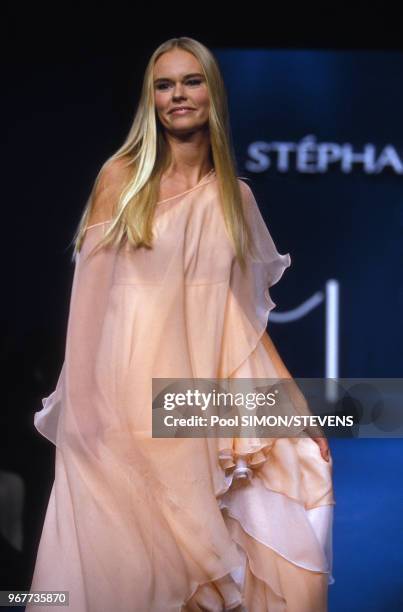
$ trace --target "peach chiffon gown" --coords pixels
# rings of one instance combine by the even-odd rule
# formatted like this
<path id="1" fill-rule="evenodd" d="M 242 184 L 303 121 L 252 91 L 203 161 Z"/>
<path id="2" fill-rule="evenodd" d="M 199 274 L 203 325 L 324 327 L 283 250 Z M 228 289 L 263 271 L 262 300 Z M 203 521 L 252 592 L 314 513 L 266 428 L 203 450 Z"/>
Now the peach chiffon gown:
<path id="1" fill-rule="evenodd" d="M 39 544 L 31 590 L 69 591 L 69 609 L 73 612 L 175 612 L 242 610 L 250 612 L 324 612 L 327 608 L 328 584 L 332 584 L 333 464 L 322 459 L 317 444 L 310 438 L 223 438 L 167 439 L 151 437 L 151 377 L 274 378 L 278 375 L 263 340 L 273 302 L 268 291 L 291 263 L 290 255 L 278 253 L 249 185 L 238 177 L 247 218 L 252 227 L 257 256 L 248 259 L 247 274 L 243 277 L 226 232 L 221 211 L 217 177 L 214 171 L 205 176 L 194 188 L 156 204 L 154 249 L 106 248 L 89 257 L 90 251 L 105 232 L 111 220 L 89 226 L 75 264 L 64 361 L 55 390 L 43 401 L 43 408 L 34 415 L 35 427 L 56 446 L 55 475 Z M 241 457 L 252 470 L 253 477 L 240 486 L 233 473 Z M 59 606 L 26 606 L 32 612 L 66 609 Z"/>

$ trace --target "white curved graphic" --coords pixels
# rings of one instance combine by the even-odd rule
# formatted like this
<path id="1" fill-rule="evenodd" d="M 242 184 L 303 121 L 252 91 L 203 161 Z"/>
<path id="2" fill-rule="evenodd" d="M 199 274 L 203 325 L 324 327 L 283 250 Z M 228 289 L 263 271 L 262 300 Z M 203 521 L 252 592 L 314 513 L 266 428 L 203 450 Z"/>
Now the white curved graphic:
<path id="1" fill-rule="evenodd" d="M 276 323 L 286 323 L 300 319 L 323 303 L 325 308 L 325 378 L 338 378 L 339 374 L 339 282 L 334 279 L 330 279 L 326 282 L 324 291 L 318 291 L 296 308 L 282 312 L 271 312 L 269 316 L 270 321 Z M 333 395 L 336 391 L 336 385 L 328 385 L 326 394 L 330 402 L 336 399 Z"/>

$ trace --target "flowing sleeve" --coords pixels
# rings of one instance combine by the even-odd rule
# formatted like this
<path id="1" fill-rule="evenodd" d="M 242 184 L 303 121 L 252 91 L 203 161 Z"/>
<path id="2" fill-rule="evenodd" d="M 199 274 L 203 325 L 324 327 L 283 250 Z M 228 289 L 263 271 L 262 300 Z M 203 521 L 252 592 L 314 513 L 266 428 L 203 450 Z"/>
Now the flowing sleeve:
<path id="1" fill-rule="evenodd" d="M 103 332 L 109 304 L 116 257 L 112 248 L 104 248 L 92 256 L 91 252 L 106 230 L 106 225 L 100 222 L 86 231 L 82 248 L 75 260 L 68 319 L 64 360 L 55 390 L 46 398 L 42 399 L 43 408 L 34 414 L 34 423 L 37 430 L 57 447 L 61 447 L 66 437 L 92 439 L 90 434 L 99 428 L 99 422 L 101 414 L 100 407 L 105 400 L 97 395 L 97 381 L 99 377 L 108 378 L 110 367 L 102 352 Z M 98 420 L 94 418 L 94 414 L 98 415 Z"/>
<path id="2" fill-rule="evenodd" d="M 278 251 L 251 189 L 244 181 L 240 181 L 245 215 L 251 231 L 252 239 L 252 251 L 247 254 L 246 268 L 243 272 L 238 262 L 234 260 L 232 268 L 226 307 L 225 326 L 223 340 L 222 366 L 220 376 L 228 378 L 237 369 L 256 347 L 266 330 L 270 311 L 277 305 L 270 296 L 270 288 L 280 280 L 286 270 L 291 264 L 291 257 L 289 253 L 282 254 Z M 235 328 L 237 333 L 232 333 Z"/>
<path id="3" fill-rule="evenodd" d="M 242 182 L 243 201 L 246 219 L 251 230 L 252 248 L 247 257 L 245 271 L 242 271 L 236 259 L 233 264 L 225 312 L 220 377 L 228 379 L 241 379 L 243 392 L 267 389 L 273 385 L 280 391 L 278 406 L 276 405 L 272 414 L 266 406 L 266 415 L 279 413 L 291 417 L 312 415 L 307 400 L 292 376 L 284 376 L 284 372 L 273 357 L 264 339 L 270 312 L 277 306 L 270 294 L 270 288 L 281 279 L 285 271 L 291 264 L 290 253 L 281 254 L 277 249 L 267 225 L 264 220 L 252 191 L 246 183 Z M 253 436 L 250 429 L 249 437 L 220 439 L 219 444 L 219 456 L 223 468 L 232 468 L 239 465 L 239 456 L 244 456 L 249 465 L 258 465 L 265 461 L 276 440 L 283 435 L 280 430 L 276 432 L 276 437 L 265 437 Z M 323 435 L 319 426 L 308 427 L 305 420 L 296 420 L 295 425 L 284 433 L 284 437 L 307 437 L 309 432 L 312 436 Z M 264 379 L 260 383 L 255 379 Z"/>
<path id="4" fill-rule="evenodd" d="M 276 305 L 270 296 L 269 289 L 281 279 L 285 270 L 291 266 L 291 257 L 289 253 L 284 254 L 280 254 L 277 249 L 269 230 L 264 220 L 257 202 L 251 189 L 246 183 L 243 183 L 245 212 L 252 232 L 254 252 L 250 258 L 251 275 L 253 279 L 252 295 L 255 295 L 257 313 L 260 318 L 261 315 L 261 322 L 266 326 L 269 313 Z"/>
<path id="5" fill-rule="evenodd" d="M 252 231 L 254 252 L 249 260 L 247 279 L 249 283 L 249 302 L 251 309 L 248 315 L 251 321 L 255 320 L 256 338 L 259 342 L 262 338 L 267 327 L 270 311 L 276 307 L 276 303 L 272 300 L 269 289 L 282 278 L 284 272 L 291 264 L 290 253 L 280 254 L 277 250 L 252 191 L 248 185 L 244 182 L 246 212 Z M 306 399 L 293 377 L 288 377 L 283 384 L 283 390 L 287 399 L 283 407 L 289 415 L 308 416 L 313 415 Z M 283 373 L 279 372 L 272 359 L 266 343 L 262 342 L 259 347 L 264 356 L 266 367 L 263 371 L 267 378 L 283 378 Z M 294 429 L 294 433 L 306 432 L 313 436 L 322 436 L 324 431 L 318 426 L 299 426 Z M 243 292 L 241 288 L 242 281 L 238 279 L 234 284 L 234 290 L 237 296 L 242 296 Z"/>

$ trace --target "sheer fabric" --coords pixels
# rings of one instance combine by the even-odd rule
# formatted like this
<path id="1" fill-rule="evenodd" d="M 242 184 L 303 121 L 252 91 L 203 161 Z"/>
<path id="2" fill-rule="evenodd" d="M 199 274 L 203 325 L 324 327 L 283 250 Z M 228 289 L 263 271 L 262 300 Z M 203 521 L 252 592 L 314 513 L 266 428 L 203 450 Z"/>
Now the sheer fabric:
<path id="1" fill-rule="evenodd" d="M 65 358 L 55 390 L 44 401 L 34 420 L 37 430 L 56 446 L 55 478 L 46 513 L 31 590 L 68 590 L 73 612 L 178 612 L 230 610 L 242 604 L 248 612 L 322 612 L 327 609 L 327 587 L 332 581 L 332 526 L 334 499 L 332 481 L 332 456 L 326 463 L 312 438 L 231 438 L 159 439 L 151 437 L 151 377 L 264 378 L 279 376 L 263 341 L 269 313 L 275 306 L 268 290 L 291 264 L 290 255 L 278 253 L 250 187 L 239 178 L 246 215 L 253 230 L 255 254 L 248 258 L 247 275 L 243 276 L 224 227 L 216 176 L 213 172 L 192 189 L 158 203 L 154 225 L 154 248 L 131 250 L 128 245 L 104 248 L 93 256 L 88 255 L 109 226 L 110 220 L 89 226 L 75 265 L 67 332 Z M 234 471 L 241 457 L 254 475 L 248 482 L 234 479 Z M 43 610 L 38 605 L 26 610 Z"/>

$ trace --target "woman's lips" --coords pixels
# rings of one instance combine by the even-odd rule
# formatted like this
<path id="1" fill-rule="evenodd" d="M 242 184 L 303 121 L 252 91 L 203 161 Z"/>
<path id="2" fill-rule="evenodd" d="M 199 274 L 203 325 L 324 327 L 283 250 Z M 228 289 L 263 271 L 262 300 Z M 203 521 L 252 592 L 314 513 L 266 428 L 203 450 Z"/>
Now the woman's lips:
<path id="1" fill-rule="evenodd" d="M 195 109 L 185 108 L 182 108 L 174 110 L 169 114 L 180 115 L 190 112 Z"/>

